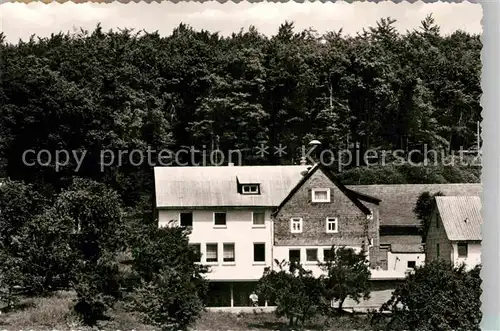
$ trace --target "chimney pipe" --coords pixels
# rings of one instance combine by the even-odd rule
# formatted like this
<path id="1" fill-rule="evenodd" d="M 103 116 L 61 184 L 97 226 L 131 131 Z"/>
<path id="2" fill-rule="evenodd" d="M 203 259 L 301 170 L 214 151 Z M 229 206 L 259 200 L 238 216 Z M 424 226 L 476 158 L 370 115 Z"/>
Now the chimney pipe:
<path id="1" fill-rule="evenodd" d="M 228 162 L 228 166 L 234 166 L 234 163 L 230 162 L 229 164 Z"/>
<path id="2" fill-rule="evenodd" d="M 307 161 L 305 157 L 301 157 L 300 161 L 300 165 L 304 166 L 305 165 L 307 164 Z"/>

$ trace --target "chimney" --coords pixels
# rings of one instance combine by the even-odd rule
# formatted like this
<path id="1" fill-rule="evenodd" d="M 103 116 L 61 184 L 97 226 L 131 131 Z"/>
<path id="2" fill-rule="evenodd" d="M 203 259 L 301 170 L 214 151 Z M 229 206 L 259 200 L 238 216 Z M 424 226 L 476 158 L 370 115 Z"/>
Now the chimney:
<path id="1" fill-rule="evenodd" d="M 300 165 L 305 166 L 303 165 L 307 165 L 307 161 L 305 157 L 301 157 L 300 161 Z"/>

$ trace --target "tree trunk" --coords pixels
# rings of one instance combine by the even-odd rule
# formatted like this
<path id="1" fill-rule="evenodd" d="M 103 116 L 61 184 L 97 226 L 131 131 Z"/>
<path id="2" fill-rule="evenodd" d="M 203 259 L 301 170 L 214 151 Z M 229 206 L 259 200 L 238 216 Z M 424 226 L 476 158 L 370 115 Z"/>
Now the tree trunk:
<path id="1" fill-rule="evenodd" d="M 339 301 L 338 310 L 339 314 L 342 314 L 343 312 L 343 304 L 345 300 L 345 298 L 343 298 Z"/>

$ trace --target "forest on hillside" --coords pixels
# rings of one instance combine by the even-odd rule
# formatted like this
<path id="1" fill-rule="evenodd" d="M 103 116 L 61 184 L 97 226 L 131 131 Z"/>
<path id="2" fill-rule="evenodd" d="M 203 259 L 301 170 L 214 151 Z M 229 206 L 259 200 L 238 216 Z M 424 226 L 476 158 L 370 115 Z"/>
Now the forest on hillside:
<path id="1" fill-rule="evenodd" d="M 28 41 L 11 44 L 0 34 L 2 69 L 0 85 L 0 129 L 2 133 L 0 140 L 1 171 L 3 176 L 32 183 L 42 191 L 55 192 L 67 186 L 75 175 L 103 182 L 119 192 L 126 205 L 134 206 L 141 202 L 148 204 L 154 187 L 152 167 L 146 162 L 138 166 L 128 163 L 100 170 L 100 153 L 104 150 L 174 150 L 185 147 L 243 151 L 244 164 L 288 164 L 299 162 L 301 146 L 316 138 L 331 150 L 350 149 L 353 144 L 361 151 L 369 149 L 394 150 L 435 149 L 447 154 L 476 145 L 478 124 L 481 120 L 480 96 L 481 46 L 480 36 L 458 31 L 446 36 L 441 34 L 432 17 L 428 15 L 414 31 L 401 33 L 396 30 L 392 19 L 386 18 L 352 37 L 335 30 L 321 36 L 313 30 L 295 31 L 293 23 L 286 22 L 278 27 L 275 36 L 264 36 L 254 27 L 226 36 L 206 31 L 197 31 L 181 23 L 169 36 L 130 30 L 105 31 L 99 26 L 93 31 L 54 34 L 46 38 L 33 37 Z M 376 167 L 353 167 L 338 174 L 348 184 L 439 182 L 479 182 L 480 168 L 468 166 L 439 166 L 417 167 L 390 164 Z M 58 170 L 53 164 L 28 166 L 21 161 L 25 150 L 49 150 L 88 151 L 84 162 L 77 173 L 73 162 Z M 287 154 L 279 157 L 271 152 L 262 158 L 256 156 L 254 148 L 261 144 L 287 146 Z"/>

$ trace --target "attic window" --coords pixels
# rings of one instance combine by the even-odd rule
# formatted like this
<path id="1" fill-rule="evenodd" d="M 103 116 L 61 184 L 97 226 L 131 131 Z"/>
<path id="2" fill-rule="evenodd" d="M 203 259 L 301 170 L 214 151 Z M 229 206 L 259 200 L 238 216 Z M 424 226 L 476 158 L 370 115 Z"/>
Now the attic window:
<path id="1" fill-rule="evenodd" d="M 241 189 L 242 194 L 260 194 L 260 185 L 258 184 L 242 184 L 242 191 Z"/>
<path id="2" fill-rule="evenodd" d="M 330 202 L 330 189 L 328 188 L 317 188 L 312 190 L 312 202 Z"/>

